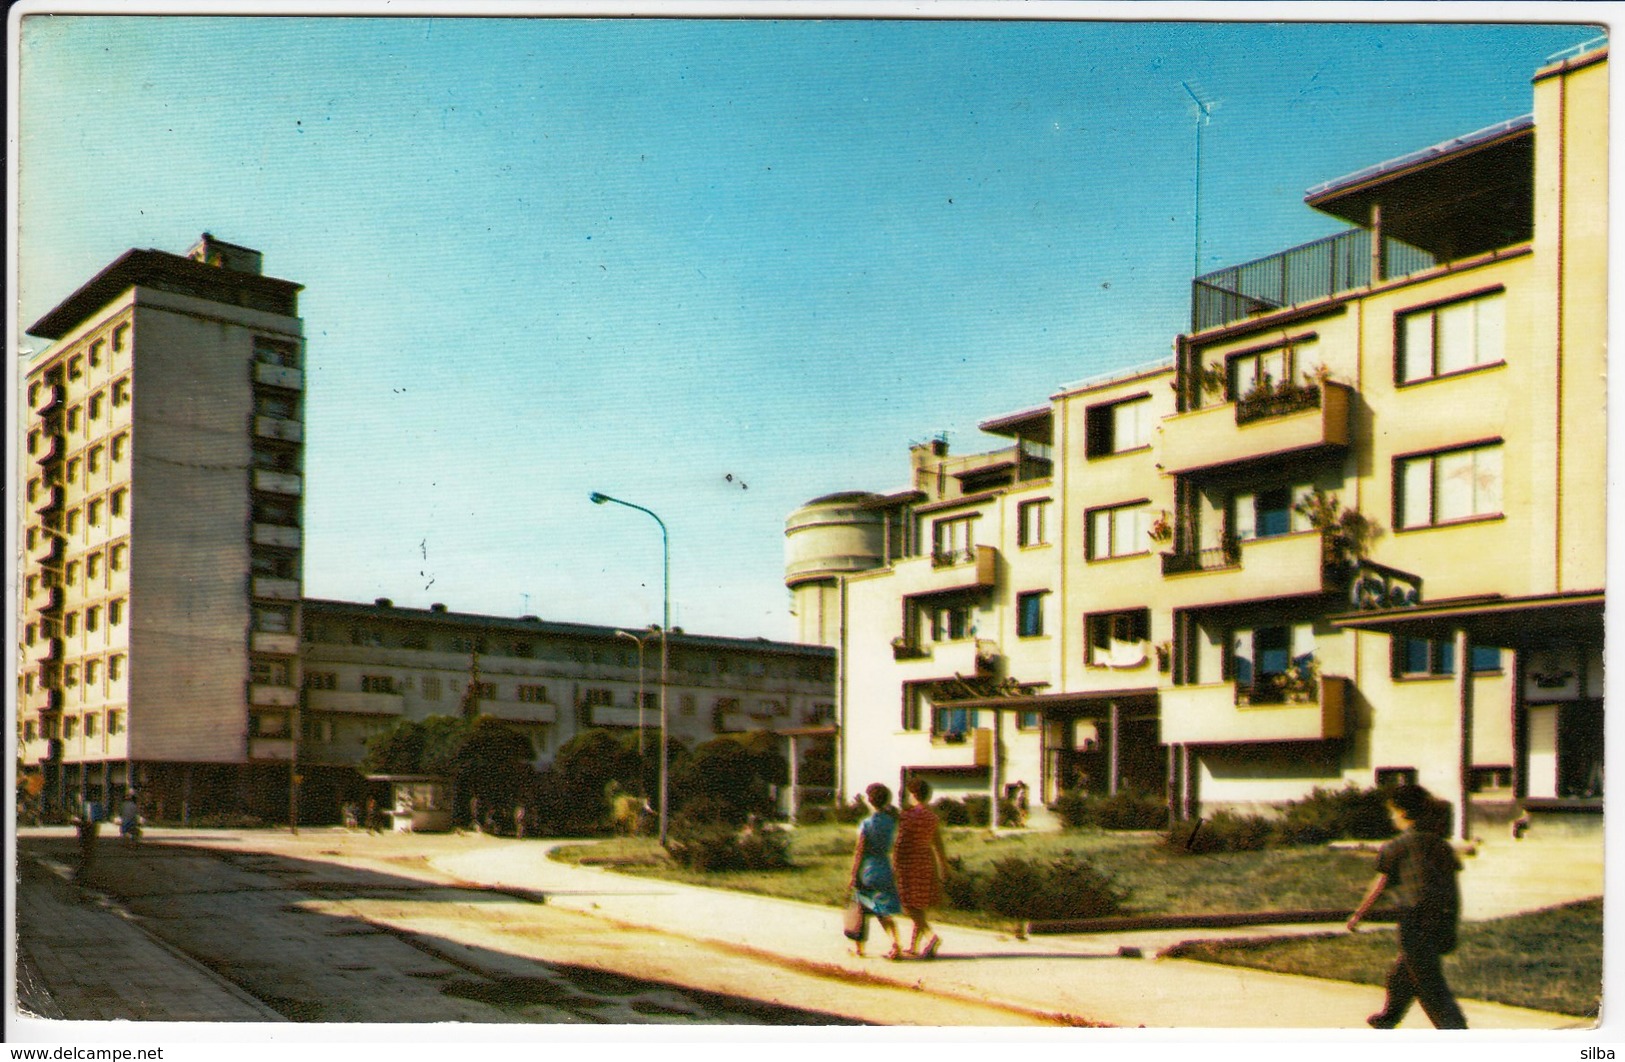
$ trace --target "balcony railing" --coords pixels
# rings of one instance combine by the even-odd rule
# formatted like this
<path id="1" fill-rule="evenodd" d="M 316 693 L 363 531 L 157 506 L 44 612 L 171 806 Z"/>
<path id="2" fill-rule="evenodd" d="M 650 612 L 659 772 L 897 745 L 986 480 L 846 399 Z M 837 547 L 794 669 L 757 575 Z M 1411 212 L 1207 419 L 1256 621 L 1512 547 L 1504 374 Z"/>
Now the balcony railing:
<path id="1" fill-rule="evenodd" d="M 256 416 L 254 422 L 255 433 L 262 437 L 294 442 L 302 441 L 302 425 L 300 421 L 267 416 Z"/>
<path id="2" fill-rule="evenodd" d="M 1201 331 L 1278 309 L 1315 302 L 1371 283 L 1371 233 L 1368 229 L 1356 228 L 1247 263 L 1222 269 L 1194 279 L 1192 286 L 1192 331 Z M 1384 240 L 1384 279 L 1405 277 L 1437 265 L 1433 255 L 1387 236 Z"/>
<path id="3" fill-rule="evenodd" d="M 298 474 L 257 468 L 253 470 L 252 488 L 257 491 L 297 496 L 301 494 L 301 478 Z"/>
<path id="4" fill-rule="evenodd" d="M 298 369 L 265 363 L 255 363 L 254 368 L 254 382 L 292 390 L 302 390 L 302 372 Z"/>
<path id="5" fill-rule="evenodd" d="M 1322 675 L 1313 690 L 1301 697 L 1291 697 L 1273 688 L 1265 695 L 1271 700 L 1254 699 L 1254 688 L 1228 682 L 1168 687 L 1161 689 L 1160 740 L 1166 744 L 1240 744 L 1262 742 L 1329 740 L 1345 737 L 1349 679 Z"/>
<path id="6" fill-rule="evenodd" d="M 1240 543 L 1232 540 L 1220 546 L 1193 550 L 1178 550 L 1161 554 L 1162 572 L 1165 576 L 1195 572 L 1220 570 L 1238 567 L 1241 562 Z"/>
<path id="7" fill-rule="evenodd" d="M 1235 421 L 1239 426 L 1251 422 L 1321 408 L 1321 388 L 1314 384 L 1297 385 L 1289 381 L 1277 386 L 1263 386 L 1239 398 L 1236 403 Z"/>

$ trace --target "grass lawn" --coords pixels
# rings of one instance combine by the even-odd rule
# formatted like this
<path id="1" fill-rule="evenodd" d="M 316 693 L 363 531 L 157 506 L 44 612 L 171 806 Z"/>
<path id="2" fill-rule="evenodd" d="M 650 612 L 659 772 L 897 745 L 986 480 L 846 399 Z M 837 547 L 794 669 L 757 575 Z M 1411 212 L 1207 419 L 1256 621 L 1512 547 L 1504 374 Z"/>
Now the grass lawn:
<path id="1" fill-rule="evenodd" d="M 1168 849 L 1157 834 L 1091 830 L 993 835 L 983 829 L 947 829 L 944 840 L 950 857 L 961 857 L 970 870 L 1008 856 L 1053 857 L 1067 851 L 1083 854 L 1130 892 L 1123 914 L 1207 914 L 1294 908 L 1355 908 L 1373 872 L 1373 855 L 1315 848 L 1196 855 Z M 838 906 L 846 904 L 855 826 L 823 825 L 795 829 L 792 840 L 793 867 L 784 870 L 704 873 L 685 870 L 669 862 L 652 838 L 625 838 L 559 850 L 558 857 L 570 861 L 607 861 L 623 872 Z M 945 909 L 939 913 L 944 923 L 1008 930 L 1012 920 L 984 912 Z"/>
<path id="2" fill-rule="evenodd" d="M 1594 899 L 1478 923 L 1462 923 L 1457 951 L 1443 960 L 1446 978 L 1458 996 L 1587 1017 L 1597 1016 L 1601 986 L 1603 934 L 1601 899 Z M 1183 958 L 1381 985 L 1396 951 L 1394 932 L 1373 930 L 1284 940 L 1263 938 L 1192 942 L 1174 950 Z"/>

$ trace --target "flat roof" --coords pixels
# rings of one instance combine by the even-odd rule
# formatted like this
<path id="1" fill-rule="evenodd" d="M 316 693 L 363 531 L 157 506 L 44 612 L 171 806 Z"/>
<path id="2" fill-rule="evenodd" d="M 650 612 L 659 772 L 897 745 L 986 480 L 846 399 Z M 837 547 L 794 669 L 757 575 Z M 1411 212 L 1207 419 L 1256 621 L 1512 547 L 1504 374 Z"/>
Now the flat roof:
<path id="1" fill-rule="evenodd" d="M 1053 438 L 1053 408 L 1047 404 L 995 417 L 981 422 L 978 426 L 981 431 L 1000 436 L 1030 439 L 1047 445 Z"/>
<path id="2" fill-rule="evenodd" d="M 615 640 L 617 630 L 626 629 L 634 633 L 641 627 L 618 627 L 521 617 L 505 617 L 357 602 L 304 598 L 303 603 L 309 612 L 360 618 L 364 617 L 401 622 L 442 624 L 448 626 L 529 633 L 544 636 Z M 816 657 L 834 657 L 834 647 L 768 640 L 694 634 L 674 629 L 669 635 L 670 643 L 701 647 Z"/>
<path id="3" fill-rule="evenodd" d="M 178 255 L 153 249 L 133 249 L 120 256 L 27 329 L 28 334 L 58 340 L 132 287 L 142 285 L 194 295 L 224 303 L 292 316 L 297 316 L 297 294 L 304 286 L 291 281 L 209 265 Z"/>
<path id="4" fill-rule="evenodd" d="M 1437 640 L 1452 637 L 1457 630 L 1465 628 L 1473 645 L 1521 650 L 1570 647 L 1574 645 L 1603 645 L 1605 592 L 1600 590 L 1517 597 L 1492 597 L 1434 602 L 1404 607 L 1352 613 L 1328 617 L 1337 628 Z"/>

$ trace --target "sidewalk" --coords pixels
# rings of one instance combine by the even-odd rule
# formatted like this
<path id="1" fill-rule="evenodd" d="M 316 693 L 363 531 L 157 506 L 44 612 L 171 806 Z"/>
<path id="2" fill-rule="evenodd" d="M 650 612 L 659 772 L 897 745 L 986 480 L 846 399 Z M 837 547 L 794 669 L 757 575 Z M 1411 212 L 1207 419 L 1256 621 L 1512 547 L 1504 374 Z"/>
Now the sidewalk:
<path id="1" fill-rule="evenodd" d="M 285 1019 L 217 975 L 161 943 L 96 900 L 96 894 L 72 883 L 69 867 L 19 857 L 18 871 L 22 881 L 17 893 L 18 959 L 18 1008 L 21 1015 L 58 1020 L 70 1014 L 77 1020 L 136 1020 L 184 1022 L 279 1022 Z"/>
<path id="2" fill-rule="evenodd" d="M 947 927 L 943 952 L 936 960 L 895 962 L 850 956 L 840 935 L 839 912 L 823 906 L 614 874 L 608 870 L 557 863 L 546 858 L 548 844 L 494 840 L 477 849 L 430 858 L 433 866 L 471 882 L 545 892 L 549 904 L 587 912 L 625 924 L 745 949 L 851 976 L 865 976 L 935 994 L 995 1004 L 1028 1013 L 1117 1026 L 1244 1028 L 1365 1028 L 1364 1017 L 1381 1006 L 1381 988 L 1180 960 L 1122 957 L 1118 948 L 1140 948 L 1146 956 L 1183 939 L 1237 935 L 1236 931 L 1159 931 L 1019 940 L 1008 934 Z M 1477 1001 L 1462 1001 L 1472 1029 L 1545 1029 L 1589 1027 L 1586 1019 Z M 1296 932 L 1290 927 L 1248 928 L 1246 935 Z M 1417 1008 L 1402 1027 L 1431 1027 Z M 886 946 L 871 939 L 871 956 Z"/>

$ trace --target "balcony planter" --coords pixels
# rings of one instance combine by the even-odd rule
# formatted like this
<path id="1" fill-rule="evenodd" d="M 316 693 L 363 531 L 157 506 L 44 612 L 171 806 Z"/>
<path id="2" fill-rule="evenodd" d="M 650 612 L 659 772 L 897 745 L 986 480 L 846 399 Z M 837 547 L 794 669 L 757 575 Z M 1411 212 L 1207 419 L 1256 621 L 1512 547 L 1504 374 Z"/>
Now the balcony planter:
<path id="1" fill-rule="evenodd" d="M 894 660 L 902 660 L 923 659 L 929 656 L 929 651 L 917 644 L 912 643 L 901 637 L 892 640 L 891 644 Z"/>
<path id="2" fill-rule="evenodd" d="M 1236 401 L 1235 419 L 1238 426 L 1254 421 L 1319 408 L 1321 403 L 1321 388 L 1314 383 L 1298 384 L 1287 381 L 1275 386 L 1265 380 L 1256 388 Z"/>

